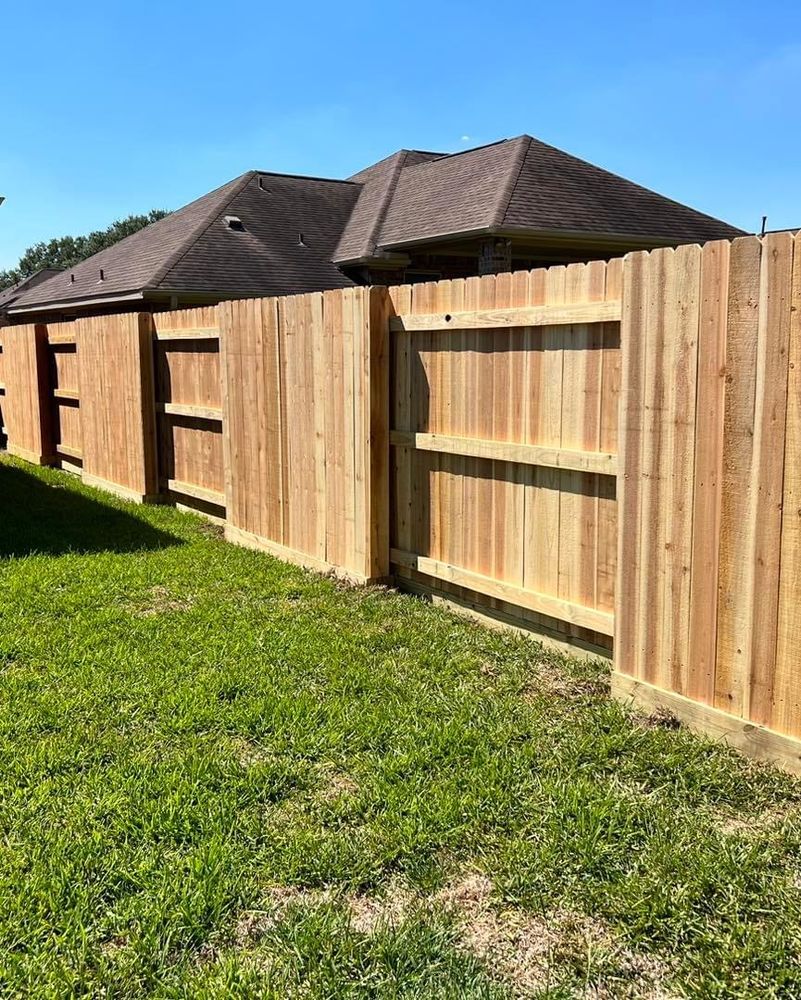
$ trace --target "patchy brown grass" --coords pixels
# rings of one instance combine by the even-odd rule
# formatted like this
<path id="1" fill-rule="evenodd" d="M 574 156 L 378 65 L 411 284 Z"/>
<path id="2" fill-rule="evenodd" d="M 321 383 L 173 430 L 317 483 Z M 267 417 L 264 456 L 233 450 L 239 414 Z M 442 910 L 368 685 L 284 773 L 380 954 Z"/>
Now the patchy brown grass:
<path id="1" fill-rule="evenodd" d="M 558 910 L 545 915 L 532 915 L 516 907 L 504 908 L 492 903 L 493 885 L 485 875 L 475 873 L 449 885 L 434 897 L 435 901 L 454 917 L 461 929 L 463 947 L 486 965 L 490 974 L 501 981 L 519 998 L 531 996 L 554 985 L 560 968 L 587 964 L 603 970 L 585 989 L 586 998 L 628 998 L 640 1000 L 665 1000 L 672 995 L 664 985 L 670 970 L 665 963 L 653 957 L 637 954 L 624 947 L 603 921 L 566 910 Z"/>
<path id="2" fill-rule="evenodd" d="M 726 835 L 760 836 L 772 829 L 778 828 L 786 822 L 796 820 L 801 820 L 801 806 L 797 803 L 786 803 L 771 806 L 756 815 L 742 815 L 718 814 L 715 818 L 717 828 Z"/>
<path id="3" fill-rule="evenodd" d="M 165 614 L 188 611 L 194 606 L 194 597 L 184 597 L 180 598 L 172 594 L 166 586 L 156 585 L 148 589 L 146 597 L 136 603 L 128 603 L 128 610 L 137 617 L 147 618 Z"/>
<path id="4" fill-rule="evenodd" d="M 523 693 L 523 697 L 528 700 L 545 696 L 553 696 L 568 700 L 596 698 L 608 695 L 610 686 L 608 678 L 604 676 L 594 677 L 579 677 L 573 676 L 552 662 L 547 662 L 538 666 L 534 669 L 529 683 Z"/>
<path id="5" fill-rule="evenodd" d="M 323 784 L 317 795 L 318 800 L 327 803 L 334 803 L 344 798 L 356 795 L 359 791 L 359 784 L 349 775 L 338 770 L 325 775 Z"/>
<path id="6" fill-rule="evenodd" d="M 241 737 L 234 737 L 226 740 L 224 752 L 231 754 L 243 768 L 248 769 L 263 764 L 273 758 L 274 755 L 267 752 L 257 742 Z"/>
<path id="7" fill-rule="evenodd" d="M 296 886 L 275 886 L 268 889 L 264 896 L 264 909 L 244 911 L 237 920 L 233 935 L 235 946 L 242 948 L 254 945 L 293 908 L 314 908 L 331 903 L 340 904 L 347 910 L 350 928 L 358 934 L 372 935 L 380 928 L 393 928 L 399 926 L 409 914 L 421 901 L 401 879 L 392 879 L 381 895 L 341 891 L 331 887 L 308 889 Z"/>
<path id="8" fill-rule="evenodd" d="M 662 706 L 647 714 L 636 711 L 632 717 L 635 723 L 643 729 L 670 729 L 672 730 L 681 729 L 682 724 L 680 719 L 671 712 L 670 709 Z"/>
<path id="9" fill-rule="evenodd" d="M 515 907 L 504 906 L 493 898 L 493 884 L 485 874 L 472 873 L 455 880 L 430 897 L 417 894 L 400 878 L 392 879 L 381 894 L 346 892 L 330 887 L 310 889 L 294 886 L 274 886 L 265 891 L 262 909 L 241 912 L 233 930 L 233 946 L 238 950 L 252 950 L 293 908 L 314 908 L 332 903 L 346 908 L 350 930 L 367 936 L 400 927 L 413 913 L 444 911 L 453 919 L 458 934 L 457 947 L 485 964 L 488 974 L 522 1000 L 556 985 L 567 969 L 586 970 L 588 982 L 579 995 L 587 1000 L 672 1000 L 678 996 L 668 986 L 672 971 L 669 963 L 661 958 L 638 953 L 624 946 L 612 929 L 601 920 L 562 908 L 539 916 Z"/>
<path id="10" fill-rule="evenodd" d="M 203 535 L 221 540 L 224 539 L 225 531 L 224 524 L 211 520 L 203 519 L 198 526 L 198 532 Z"/>

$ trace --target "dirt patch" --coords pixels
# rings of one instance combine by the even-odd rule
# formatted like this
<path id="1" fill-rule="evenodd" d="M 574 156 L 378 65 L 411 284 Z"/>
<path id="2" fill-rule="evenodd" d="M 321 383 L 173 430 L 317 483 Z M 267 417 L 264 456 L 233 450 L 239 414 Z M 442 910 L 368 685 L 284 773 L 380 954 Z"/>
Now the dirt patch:
<path id="1" fill-rule="evenodd" d="M 242 911 L 236 921 L 233 933 L 233 945 L 239 949 L 248 949 L 258 944 L 262 938 L 294 908 L 314 908 L 331 901 L 335 897 L 331 889 L 310 889 L 294 886 L 273 886 L 265 891 L 262 908 Z"/>
<path id="2" fill-rule="evenodd" d="M 226 751 L 230 753 L 244 769 L 248 769 L 268 762 L 272 756 L 270 752 L 265 750 L 255 742 L 242 737 L 233 737 L 226 743 Z"/>
<path id="3" fill-rule="evenodd" d="M 363 894 L 351 894 L 346 897 L 349 912 L 350 928 L 358 933 L 372 935 L 380 928 L 395 928 L 401 925 L 413 909 L 420 905 L 420 900 L 401 879 L 392 879 L 380 897 Z"/>
<path id="4" fill-rule="evenodd" d="M 648 715 L 638 715 L 636 718 L 637 723 L 642 727 L 648 729 L 660 729 L 674 731 L 680 729 L 682 725 L 681 720 L 677 717 L 668 709 L 663 707 L 660 707 Z"/>
<path id="5" fill-rule="evenodd" d="M 264 936 L 294 908 L 311 909 L 331 903 L 345 908 L 351 931 L 370 936 L 382 929 L 398 928 L 414 911 L 443 909 L 454 921 L 459 937 L 457 946 L 486 965 L 489 975 L 507 987 L 513 997 L 526 998 L 557 985 L 573 967 L 579 979 L 588 971 L 591 981 L 579 995 L 587 1000 L 676 1000 L 678 995 L 667 987 L 672 974 L 670 964 L 657 956 L 643 955 L 625 947 L 611 928 L 601 920 L 562 908 L 543 915 L 533 915 L 517 907 L 504 907 L 493 899 L 493 882 L 484 874 L 473 873 L 452 882 L 433 896 L 423 897 L 412 891 L 401 878 L 393 879 L 380 895 L 339 891 L 333 888 L 273 887 L 266 891 L 262 908 L 241 912 L 233 931 L 233 944 L 239 951 L 256 949 Z"/>
<path id="6" fill-rule="evenodd" d="M 346 910 L 350 927 L 356 933 L 371 935 L 380 927 L 398 927 L 420 900 L 401 879 L 391 881 L 380 896 L 370 894 L 339 891 L 332 887 L 314 888 L 273 886 L 265 892 L 263 908 L 241 912 L 236 922 L 233 934 L 234 945 L 241 950 L 256 946 L 264 936 L 294 908 L 312 909 L 331 903 L 342 905 Z"/>
<path id="7" fill-rule="evenodd" d="M 778 827 L 788 821 L 801 819 L 801 806 L 797 803 L 784 803 L 770 807 L 750 816 L 721 814 L 716 817 L 716 826 L 723 833 L 727 835 L 746 835 L 758 836 Z"/>
<path id="8" fill-rule="evenodd" d="M 150 588 L 144 598 L 136 604 L 132 603 L 128 604 L 128 610 L 137 617 L 153 617 L 158 615 L 188 611 L 194 606 L 194 599 L 190 597 L 184 597 L 180 598 L 172 594 L 169 589 L 161 585 L 157 585 Z"/>
<path id="9" fill-rule="evenodd" d="M 99 945 L 99 950 L 102 955 L 109 958 L 114 958 L 128 947 L 128 940 L 126 936 L 122 934 L 116 934 L 103 940 Z"/>
<path id="10" fill-rule="evenodd" d="M 640 1000 L 667 1000 L 671 995 L 662 984 L 670 974 L 666 964 L 656 958 L 637 954 L 623 947 L 603 921 L 567 910 L 557 910 L 541 916 L 529 914 L 518 908 L 502 908 L 492 903 L 492 883 L 485 875 L 472 874 L 448 886 L 435 896 L 435 901 L 453 916 L 461 928 L 461 946 L 487 965 L 491 975 L 505 983 L 515 997 L 528 997 L 556 985 L 556 969 L 563 973 L 570 966 L 583 967 L 591 956 L 592 964 L 604 970 L 583 993 L 588 998 L 628 998 Z"/>
<path id="11" fill-rule="evenodd" d="M 201 524 L 199 524 L 197 529 L 200 534 L 217 539 L 224 539 L 225 531 L 224 524 L 219 523 L 208 520 L 204 520 Z"/>
<path id="12" fill-rule="evenodd" d="M 569 700 L 602 698 L 609 695 L 610 683 L 608 676 L 602 675 L 597 676 L 577 677 L 572 675 L 557 664 L 546 662 L 535 668 L 522 696 L 527 700 L 545 696 L 552 696 Z"/>
<path id="13" fill-rule="evenodd" d="M 321 789 L 318 794 L 319 800 L 327 804 L 332 804 L 342 799 L 356 795 L 360 790 L 357 782 L 346 773 L 336 771 L 326 775 Z"/>

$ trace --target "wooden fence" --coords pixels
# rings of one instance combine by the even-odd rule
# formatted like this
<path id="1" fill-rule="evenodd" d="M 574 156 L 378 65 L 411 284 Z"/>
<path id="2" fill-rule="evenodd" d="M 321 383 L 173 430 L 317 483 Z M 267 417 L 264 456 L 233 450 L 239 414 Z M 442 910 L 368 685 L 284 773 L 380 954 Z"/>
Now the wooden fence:
<path id="1" fill-rule="evenodd" d="M 801 767 L 801 743 L 792 744 L 772 733 L 801 738 L 801 238 L 784 234 L 628 255 L 624 273 L 623 374 L 615 690 L 647 704 L 660 704 L 758 754 L 779 755 L 795 768 Z"/>
<path id="2" fill-rule="evenodd" d="M 523 619 L 541 629 L 607 648 L 612 634 L 616 561 L 615 490 L 622 260 L 503 275 L 394 288 L 392 441 L 393 449 L 392 563 L 396 575 L 419 588 L 440 590 L 473 605 L 475 592 L 500 617 Z"/>
<path id="3" fill-rule="evenodd" d="M 58 464 L 128 498 L 179 502 L 221 519 L 228 539 L 361 582 L 392 577 L 401 585 L 594 650 L 614 651 L 613 690 L 646 706 L 662 705 L 706 730 L 801 769 L 801 499 L 801 251 L 789 234 L 634 254 L 620 260 L 394 288 L 359 288 L 159 314 L 129 314 L 0 329 L 0 419 L 10 451 L 32 461 Z"/>
<path id="4" fill-rule="evenodd" d="M 228 538 L 243 544 L 250 544 L 315 569 L 332 569 L 358 580 L 385 578 L 388 572 L 387 398 L 388 394 L 386 290 L 355 288 L 283 298 L 226 303 L 220 306 L 224 365 L 223 387 L 227 453 L 225 491 Z"/>
<path id="5" fill-rule="evenodd" d="M 196 507 L 213 516 L 225 518 L 225 473 L 223 447 L 223 422 L 219 320 L 216 306 L 153 314 L 153 356 L 156 423 L 156 462 L 159 491 L 177 503 Z"/>

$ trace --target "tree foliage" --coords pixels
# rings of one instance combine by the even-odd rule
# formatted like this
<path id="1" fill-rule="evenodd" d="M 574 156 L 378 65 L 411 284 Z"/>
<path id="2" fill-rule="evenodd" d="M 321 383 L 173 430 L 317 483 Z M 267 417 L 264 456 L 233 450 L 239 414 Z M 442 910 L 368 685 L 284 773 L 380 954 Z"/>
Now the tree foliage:
<path id="1" fill-rule="evenodd" d="M 0 291 L 45 267 L 69 268 L 169 214 L 166 210 L 156 209 L 146 214 L 132 215 L 116 221 L 104 230 L 93 231 L 84 236 L 65 236 L 34 244 L 25 251 L 15 268 L 0 271 Z"/>

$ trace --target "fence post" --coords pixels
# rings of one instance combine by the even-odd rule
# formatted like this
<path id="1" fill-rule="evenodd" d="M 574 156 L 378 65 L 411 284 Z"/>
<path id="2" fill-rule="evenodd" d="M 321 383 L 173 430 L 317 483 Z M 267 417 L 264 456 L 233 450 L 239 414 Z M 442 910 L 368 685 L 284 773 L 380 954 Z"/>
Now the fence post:
<path id="1" fill-rule="evenodd" d="M 366 576 L 373 581 L 388 578 L 390 570 L 390 444 L 389 436 L 390 410 L 390 370 L 389 323 L 392 307 L 388 289 L 382 285 L 368 288 L 369 342 L 369 357 L 365 389 L 368 395 L 364 403 L 369 421 L 369 456 L 366 511 L 367 517 L 366 531 L 369 540 L 367 554 Z"/>
<path id="2" fill-rule="evenodd" d="M 42 324 L 6 327 L 3 334 L 4 376 L 6 387 L 4 402 L 4 417 L 7 433 L 7 450 L 11 454 L 38 465 L 48 465 L 55 461 L 50 398 L 50 375 L 47 345 L 47 326 Z"/>
<path id="3" fill-rule="evenodd" d="M 156 502 L 159 492 L 156 444 L 153 358 L 153 322 L 151 313 L 133 313 L 112 316 L 90 317 L 78 320 L 76 334 L 80 387 L 83 447 L 83 481 L 136 502 Z"/>

